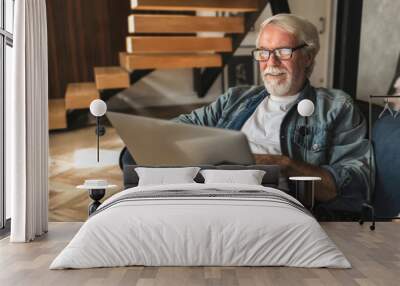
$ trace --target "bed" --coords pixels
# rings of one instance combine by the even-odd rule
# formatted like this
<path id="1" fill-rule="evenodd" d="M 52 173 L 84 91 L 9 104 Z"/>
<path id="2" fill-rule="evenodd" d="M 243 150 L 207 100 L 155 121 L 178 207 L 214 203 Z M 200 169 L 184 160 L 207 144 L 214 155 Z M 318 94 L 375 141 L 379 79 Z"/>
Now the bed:
<path id="1" fill-rule="evenodd" d="M 138 185 L 139 178 L 135 171 L 137 166 L 125 166 L 124 173 L 125 190 L 107 199 L 85 223 L 67 246 L 50 265 L 50 269 L 110 267 L 137 265 L 152 266 L 277 266 L 351 268 L 350 264 L 343 254 L 330 239 L 309 211 L 298 201 L 280 189 L 279 166 L 220 166 L 219 169 L 257 169 L 265 171 L 260 185 L 248 184 L 204 182 L 201 173 L 197 174 L 193 183 Z M 216 166 L 200 166 L 201 170 L 216 169 Z"/>

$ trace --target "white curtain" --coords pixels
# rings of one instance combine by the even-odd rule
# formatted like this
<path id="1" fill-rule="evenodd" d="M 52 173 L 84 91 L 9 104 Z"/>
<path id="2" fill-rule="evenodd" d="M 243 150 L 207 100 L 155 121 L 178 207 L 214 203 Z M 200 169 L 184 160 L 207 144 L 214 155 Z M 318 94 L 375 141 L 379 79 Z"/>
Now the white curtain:
<path id="1" fill-rule="evenodd" d="M 48 79 L 47 34 L 46 9 L 45 0 L 15 0 L 14 37 L 13 57 L 14 55 L 13 86 L 11 96 L 6 98 L 6 187 L 11 189 L 11 231 L 10 242 L 28 242 L 48 231 L 48 225 Z"/>

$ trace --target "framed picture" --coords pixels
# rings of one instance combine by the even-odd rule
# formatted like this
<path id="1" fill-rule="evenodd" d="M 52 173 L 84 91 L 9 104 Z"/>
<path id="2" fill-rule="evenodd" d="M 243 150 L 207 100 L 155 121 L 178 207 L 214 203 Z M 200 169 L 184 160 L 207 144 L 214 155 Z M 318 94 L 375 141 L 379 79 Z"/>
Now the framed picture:
<path id="1" fill-rule="evenodd" d="M 259 77 L 259 73 L 258 64 L 253 60 L 252 56 L 248 55 L 239 55 L 233 57 L 230 61 L 226 68 L 225 73 L 225 89 L 232 87 L 243 85 L 258 85 L 260 80 Z"/>

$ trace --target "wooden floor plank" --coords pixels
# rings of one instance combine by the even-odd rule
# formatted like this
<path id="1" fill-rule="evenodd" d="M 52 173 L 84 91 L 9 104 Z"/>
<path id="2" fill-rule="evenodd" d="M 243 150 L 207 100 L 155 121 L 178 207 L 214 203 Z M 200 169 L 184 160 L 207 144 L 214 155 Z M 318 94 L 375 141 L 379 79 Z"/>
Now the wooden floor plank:
<path id="1" fill-rule="evenodd" d="M 130 36 L 126 38 L 127 52 L 132 53 L 136 52 L 143 53 L 163 53 L 202 52 L 232 52 L 232 43 L 231 38 L 225 37 L 200 37 L 166 36 L 162 37 L 138 36 Z"/>
<path id="2" fill-rule="evenodd" d="M 95 67 L 94 69 L 96 88 L 99 90 L 109 89 L 128 88 L 130 85 L 129 73 L 121 67 L 115 66 L 110 66 L 108 67 Z"/>
<path id="3" fill-rule="evenodd" d="M 125 53 L 120 53 L 119 56 L 120 61 L 120 65 L 129 71 L 135 70 L 146 69 L 166 69 L 189 68 L 214 67 L 220 67 L 222 64 L 222 57 L 218 54 L 211 54 L 206 53 L 202 54 L 199 53 L 195 54 L 190 53 L 184 54 L 143 54 L 135 53 L 131 54 Z"/>
<path id="4" fill-rule="evenodd" d="M 239 16 L 231 17 L 194 16 L 180 15 L 139 15 L 132 15 L 128 16 L 128 29 L 129 33 L 160 33 L 158 34 L 169 33 L 177 34 L 184 33 L 209 32 L 236 33 L 244 33 L 244 18 Z"/>
<path id="5" fill-rule="evenodd" d="M 172 11 L 218 11 L 241 12 L 254 12 L 258 10 L 258 1 L 250 0 L 189 0 L 191 1 L 183 0 L 167 0 L 169 1 L 161 0 L 131 0 L 131 8 L 134 10 L 145 10 Z"/>
<path id="6" fill-rule="evenodd" d="M 84 109 L 89 108 L 91 102 L 95 99 L 99 99 L 100 97 L 99 93 L 94 82 L 82 82 L 78 83 L 72 83 L 68 84 L 67 89 L 65 96 L 65 105 L 67 110 L 78 109 Z"/>
<path id="7" fill-rule="evenodd" d="M 67 126 L 66 109 L 65 104 L 65 100 L 66 99 L 63 98 L 59 99 L 49 99 L 49 130 L 63 129 L 68 127 Z"/>
<path id="8" fill-rule="evenodd" d="M 349 249 L 343 252 L 353 265 L 353 269 L 316 269 L 281 267 L 147 267 L 139 266 L 75 270 L 49 270 L 48 266 L 55 257 L 67 244 L 83 223 L 75 223 L 50 223 L 48 233 L 31 243 L 23 244 L 10 244 L 7 238 L 0 241 L 0 285 L 99 285 L 164 285 L 168 286 L 191 285 L 234 285 L 247 286 L 270 285 L 374 285 L 394 286 L 399 284 L 397 277 L 400 270 L 399 258 L 400 254 L 400 223 L 395 222 L 377 223 L 376 231 L 372 232 L 366 226 L 361 226 L 354 222 L 340 222 L 322 223 L 323 227 L 331 238 L 345 236 L 346 240 L 337 241 L 333 239 L 340 249 Z M 380 253 L 381 243 L 374 241 L 377 236 L 387 237 L 386 233 L 392 237 L 385 241 L 385 247 L 391 248 L 391 253 L 384 252 L 385 257 Z M 365 260 L 363 253 L 369 253 L 369 259 Z M 359 242 L 359 237 L 363 237 L 363 242 Z M 357 259 L 364 263 L 355 263 Z"/>

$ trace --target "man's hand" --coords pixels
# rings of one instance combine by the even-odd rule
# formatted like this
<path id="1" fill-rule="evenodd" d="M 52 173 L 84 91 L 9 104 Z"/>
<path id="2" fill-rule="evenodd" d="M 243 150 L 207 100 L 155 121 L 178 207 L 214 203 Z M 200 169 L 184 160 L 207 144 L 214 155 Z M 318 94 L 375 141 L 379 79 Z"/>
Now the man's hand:
<path id="1" fill-rule="evenodd" d="M 254 154 L 256 164 L 269 165 L 279 165 L 283 168 L 281 170 L 283 175 L 287 177 L 294 176 L 316 176 L 321 177 L 322 180 L 316 183 L 316 199 L 320 201 L 327 201 L 334 198 L 337 195 L 336 184 L 331 174 L 326 170 L 318 166 L 303 162 L 293 160 L 286 156 L 281 155 L 261 154 Z"/>
<path id="2" fill-rule="evenodd" d="M 285 175 L 286 171 L 291 164 L 291 160 L 289 157 L 282 155 L 262 154 L 254 154 L 256 164 L 265 165 L 279 165 L 283 168 L 281 169 Z"/>

